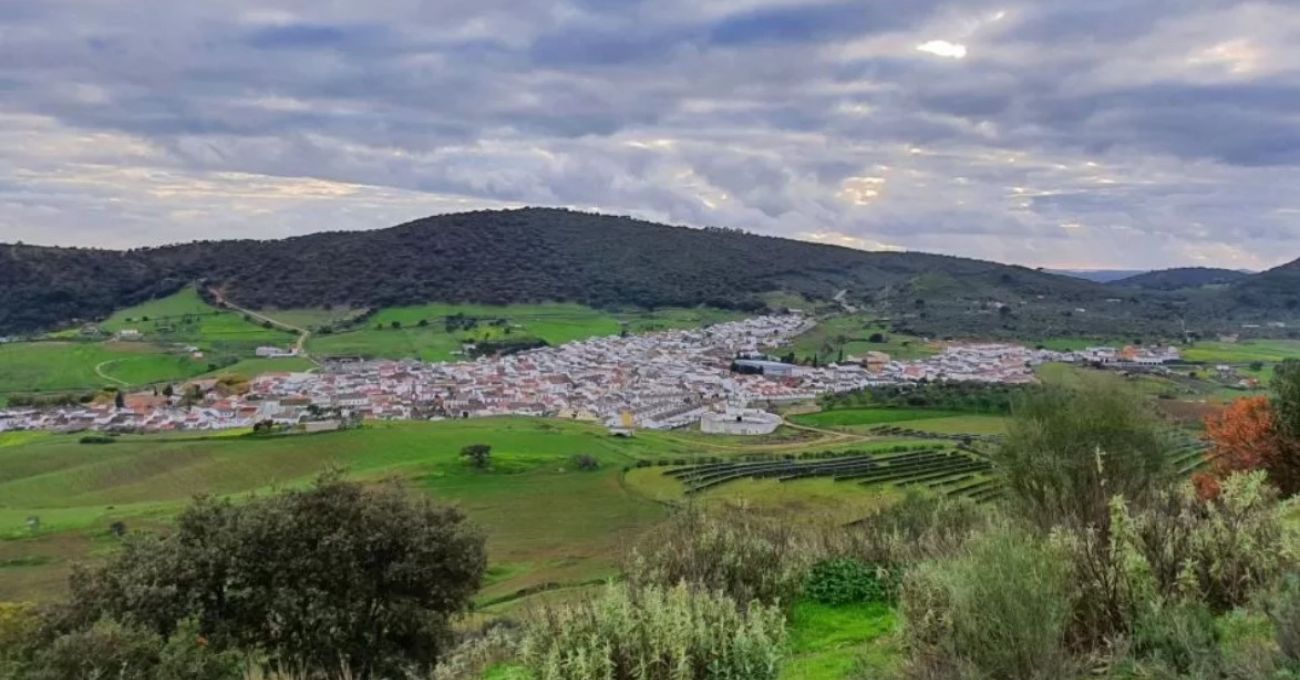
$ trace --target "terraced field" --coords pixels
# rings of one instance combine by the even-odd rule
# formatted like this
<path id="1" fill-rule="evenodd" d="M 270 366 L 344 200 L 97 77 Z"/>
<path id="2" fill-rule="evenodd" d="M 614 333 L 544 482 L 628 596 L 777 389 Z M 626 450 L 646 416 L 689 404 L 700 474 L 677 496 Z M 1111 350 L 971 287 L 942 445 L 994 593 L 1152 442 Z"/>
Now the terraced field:
<path id="1" fill-rule="evenodd" d="M 972 450 L 957 450 L 922 445 L 911 451 L 878 455 L 862 452 L 854 452 L 812 460 L 728 461 L 675 468 L 662 473 L 682 484 L 687 495 L 695 495 L 726 484 L 749 479 L 770 479 L 785 483 L 817 478 L 826 478 L 836 482 L 847 482 L 863 486 L 889 485 L 895 487 L 921 486 L 946 495 L 967 495 L 978 500 L 989 500 L 996 497 L 1000 491 L 997 480 L 989 477 L 993 472 L 992 464 Z"/>

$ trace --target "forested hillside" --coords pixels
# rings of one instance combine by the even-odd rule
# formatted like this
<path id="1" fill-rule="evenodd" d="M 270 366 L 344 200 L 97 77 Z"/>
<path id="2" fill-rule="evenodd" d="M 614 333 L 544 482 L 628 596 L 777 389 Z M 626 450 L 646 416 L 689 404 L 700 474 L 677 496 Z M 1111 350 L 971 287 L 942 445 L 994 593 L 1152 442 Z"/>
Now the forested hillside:
<path id="1" fill-rule="evenodd" d="M 1115 286 L 1162 290 L 1173 290 L 1231 283 L 1249 276 L 1249 273 L 1237 270 L 1202 267 L 1186 267 L 1152 271 L 1108 282 Z"/>
<path id="2" fill-rule="evenodd" d="M 226 299 L 249 308 L 280 308 L 342 305 L 373 308 L 431 302 L 501 303 L 571 301 L 598 307 L 710 306 L 746 310 L 764 307 L 763 294 L 782 290 L 825 302 L 844 289 L 851 304 L 870 307 L 892 317 L 894 325 L 931 335 L 1127 333 L 1139 328 L 1171 331 L 1196 314 L 1215 323 L 1238 302 L 1236 296 L 1190 300 L 1173 293 L 1150 291 L 1118 298 L 1116 288 L 1021 267 L 922 253 L 873 252 L 750 234 L 735 229 L 673 227 L 627 218 L 554 209 L 528 208 L 440 215 L 376 231 L 324 233 L 272 241 L 209 241 L 126 251 L 0 245 L 0 335 L 31 332 L 104 317 L 117 309 L 170 293 L 191 282 L 220 290 Z M 1246 294 L 1259 308 L 1285 308 L 1275 285 L 1264 282 Z"/>

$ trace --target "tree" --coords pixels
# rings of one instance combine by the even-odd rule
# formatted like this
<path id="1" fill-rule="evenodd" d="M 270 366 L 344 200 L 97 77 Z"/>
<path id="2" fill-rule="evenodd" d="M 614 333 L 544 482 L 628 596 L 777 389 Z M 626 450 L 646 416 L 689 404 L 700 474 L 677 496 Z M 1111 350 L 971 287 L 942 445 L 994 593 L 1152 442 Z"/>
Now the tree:
<path id="1" fill-rule="evenodd" d="M 397 320 L 395 320 L 390 323 L 390 326 L 393 330 L 397 330 L 401 328 L 401 322 Z"/>
<path id="2" fill-rule="evenodd" d="M 166 397 L 170 397 L 174 396 L 174 389 L 171 384 L 167 384 L 162 391 L 162 395 Z"/>
<path id="3" fill-rule="evenodd" d="M 1116 381 L 1103 376 L 1088 376 L 1076 386 L 1051 385 L 1031 391 L 1013 401 L 1006 439 L 993 455 L 1006 481 L 1009 499 L 1020 514 L 1048 527 L 1058 524 L 1106 526 L 1109 502 L 1116 495 L 1139 500 L 1158 490 L 1169 475 L 1169 442 L 1145 401 Z"/>
<path id="4" fill-rule="evenodd" d="M 1300 382 L 1300 361 L 1286 360 L 1277 366 L 1271 386 L 1272 395 L 1238 399 L 1222 411 L 1206 418 L 1206 432 L 1211 442 L 1212 475 L 1221 479 L 1234 472 L 1264 470 L 1269 480 L 1287 497 L 1300 493 Z M 1199 480 L 1198 485 L 1206 495 L 1213 495 L 1216 486 L 1207 480 Z"/>
<path id="5" fill-rule="evenodd" d="M 430 324 L 429 323 L 427 319 L 422 318 L 417 322 L 417 326 L 422 328 L 426 327 Z"/>
<path id="6" fill-rule="evenodd" d="M 1280 453 L 1281 443 L 1277 433 L 1272 405 L 1266 395 L 1239 399 L 1221 411 L 1206 418 L 1206 434 L 1212 445 L 1208 453 L 1214 472 L 1222 478 L 1233 472 L 1265 469 L 1269 460 L 1277 457 Z"/>
<path id="7" fill-rule="evenodd" d="M 882 344 L 886 342 L 886 338 L 883 334 L 879 332 L 874 332 L 868 338 L 868 342 L 876 344 Z"/>
<path id="8" fill-rule="evenodd" d="M 126 407 L 125 401 L 124 394 L 121 390 L 117 390 L 115 394 L 114 400 L 115 408 L 120 410 Z"/>
<path id="9" fill-rule="evenodd" d="M 481 582 L 485 567 L 484 537 L 468 525 L 459 509 L 434 507 L 429 500 L 415 501 L 400 487 L 368 488 L 327 473 L 308 489 L 294 490 L 236 505 L 227 500 L 200 498 L 180 515 L 175 531 L 164 537 L 136 534 L 125 538 L 122 552 L 96 570 L 74 572 L 67 622 L 84 630 L 106 616 L 167 638 L 176 636 L 184 620 L 198 621 L 199 633 L 217 650 L 240 650 L 287 677 L 334 678 L 405 677 L 407 671 L 427 671 L 449 643 L 451 617 L 465 609 Z"/>
<path id="10" fill-rule="evenodd" d="M 487 468 L 490 462 L 491 446 L 484 444 L 471 444 L 462 448 L 460 454 L 461 456 L 469 459 L 474 468 L 483 469 Z"/>

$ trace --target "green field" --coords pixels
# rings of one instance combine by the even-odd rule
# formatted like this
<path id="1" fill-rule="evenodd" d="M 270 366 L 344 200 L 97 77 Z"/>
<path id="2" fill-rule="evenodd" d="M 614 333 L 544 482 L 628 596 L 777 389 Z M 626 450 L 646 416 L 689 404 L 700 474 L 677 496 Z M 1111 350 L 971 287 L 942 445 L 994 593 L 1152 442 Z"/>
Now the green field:
<path id="1" fill-rule="evenodd" d="M 838 409 L 794 416 L 790 418 L 794 423 L 818 427 L 833 427 L 855 425 L 870 425 L 937 418 L 944 418 L 962 415 L 955 411 L 915 409 L 869 408 L 853 408 L 851 409 Z"/>
<path id="2" fill-rule="evenodd" d="M 210 375 L 239 375 L 251 378 L 265 373 L 286 372 L 304 372 L 316 368 L 315 364 L 307 358 L 301 357 L 285 357 L 281 358 L 258 358 L 244 359 L 234 364 L 217 369 L 208 373 Z"/>
<path id="3" fill-rule="evenodd" d="M 117 311 L 99 325 L 107 332 L 114 333 L 128 329 L 138 330 L 147 340 L 195 345 L 205 349 L 238 352 L 249 351 L 259 345 L 272 345 L 287 346 L 293 342 L 295 335 L 281 330 L 267 328 L 236 313 L 215 308 L 203 301 L 194 287 L 187 287 L 169 296 Z"/>
<path id="4" fill-rule="evenodd" d="M 259 314 L 277 321 L 283 324 L 299 328 L 310 329 L 344 323 L 365 310 L 344 307 L 335 307 L 330 309 L 320 308 L 266 309 L 257 310 Z"/>
<path id="5" fill-rule="evenodd" d="M 920 338 L 892 333 L 882 326 L 874 322 L 874 317 L 866 314 L 846 314 L 820 319 L 814 328 L 793 339 L 791 347 L 798 359 L 810 358 L 815 354 L 822 364 L 836 361 L 841 351 L 847 356 L 860 356 L 869 351 L 886 352 L 893 359 L 916 359 L 936 354 L 936 348 Z M 874 343 L 867 341 L 874 333 L 880 333 L 886 340 L 882 343 Z"/>
<path id="6" fill-rule="evenodd" d="M 33 342 L 0 345 L 0 394 L 13 393 L 91 390 L 120 384 L 137 385 L 173 380 L 181 380 L 198 375 L 209 369 L 206 362 L 147 343 Z"/>
<path id="7" fill-rule="evenodd" d="M 0 433 L 0 566 L 0 601 L 47 598 L 59 592 L 72 562 L 94 556 L 113 544 L 106 530 L 117 519 L 137 528 L 161 526 L 195 494 L 235 495 L 304 483 L 329 466 L 342 466 L 362 479 L 401 478 L 411 487 L 460 506 L 487 531 L 494 578 L 481 597 L 490 602 L 543 583 L 577 584 L 614 575 L 616 561 L 643 528 L 662 520 L 669 508 L 663 500 L 625 480 L 623 469 L 638 459 L 692 461 L 707 457 L 854 447 L 853 436 L 773 438 L 745 446 L 695 433 L 643 432 L 633 439 L 611 438 L 602 427 L 587 423 L 527 418 L 500 418 L 462 421 L 378 423 L 356 431 L 252 439 L 232 432 L 204 439 L 180 434 L 121 437 L 115 444 L 81 445 L 77 436 L 42 433 Z M 875 509 L 883 495 L 853 488 L 823 489 L 815 481 L 778 493 L 739 486 L 723 494 L 737 500 L 757 491 L 768 507 L 824 508 L 841 512 Z M 482 442 L 493 446 L 491 472 L 469 469 L 457 453 L 465 444 Z M 576 472 L 570 460 L 579 453 L 594 455 L 603 465 L 597 472 Z M 39 516 L 41 531 L 29 535 L 26 518 Z"/>
<path id="8" fill-rule="evenodd" d="M 500 306 L 435 304 L 383 309 L 364 322 L 363 326 L 355 330 L 313 336 L 308 345 L 309 351 L 320 356 L 364 356 L 374 358 L 417 358 L 428 361 L 453 361 L 464 344 L 489 341 L 538 339 L 553 345 L 600 336 L 618 335 L 623 329 L 635 333 L 693 327 L 742 318 L 745 314 L 708 308 L 618 312 L 607 312 L 576 304 L 549 303 L 545 304 Z M 479 320 L 475 328 L 448 331 L 444 319 L 458 314 Z"/>
<path id="9" fill-rule="evenodd" d="M 1189 361 L 1212 363 L 1247 363 L 1256 361 L 1275 363 L 1290 358 L 1300 358 L 1300 340 L 1248 340 L 1237 343 L 1229 343 L 1214 341 L 1197 342 L 1194 346 L 1183 350 L 1183 357 Z"/>

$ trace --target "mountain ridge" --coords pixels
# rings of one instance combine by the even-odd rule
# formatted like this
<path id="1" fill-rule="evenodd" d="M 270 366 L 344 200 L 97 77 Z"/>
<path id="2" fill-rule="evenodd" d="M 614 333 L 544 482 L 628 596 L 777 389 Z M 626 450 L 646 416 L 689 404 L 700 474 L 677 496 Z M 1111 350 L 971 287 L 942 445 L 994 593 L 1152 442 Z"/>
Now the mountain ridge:
<path id="1" fill-rule="evenodd" d="M 374 308 L 431 302 L 503 304 L 515 302 L 570 301 L 597 307 L 713 306 L 747 310 L 765 310 L 768 294 L 780 291 L 799 294 L 814 301 L 829 301 L 839 290 L 850 290 L 853 304 L 870 306 L 910 331 L 936 336 L 1127 332 L 1139 326 L 1173 334 L 1193 313 L 1214 320 L 1227 319 L 1233 305 L 1273 307 L 1274 292 L 1251 292 L 1244 297 L 1189 297 L 1156 289 L 1119 299 L 1122 289 L 1029 268 L 953 256 L 913 252 L 874 252 L 713 227 L 699 228 L 663 225 L 631 218 L 553 208 L 521 208 L 435 215 L 379 230 L 328 231 L 276 240 L 208 240 L 124 251 L 0 244 L 0 335 L 35 332 L 104 317 L 116 309 L 165 295 L 191 283 L 219 290 L 234 303 L 250 308 L 316 307 L 331 304 Z"/>

